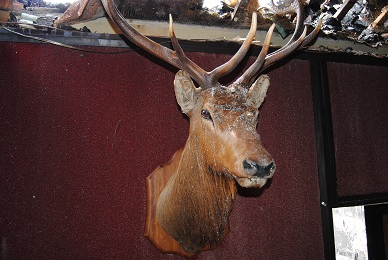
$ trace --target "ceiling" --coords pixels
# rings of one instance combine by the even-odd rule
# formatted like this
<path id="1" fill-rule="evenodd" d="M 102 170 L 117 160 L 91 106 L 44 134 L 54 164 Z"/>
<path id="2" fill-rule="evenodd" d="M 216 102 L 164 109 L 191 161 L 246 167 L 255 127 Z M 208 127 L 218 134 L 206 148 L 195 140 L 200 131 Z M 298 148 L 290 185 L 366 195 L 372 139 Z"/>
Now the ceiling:
<path id="1" fill-rule="evenodd" d="M 249 29 L 252 12 L 258 9 L 260 1 L 273 1 L 278 3 L 295 0 L 226 0 L 222 1 L 200 0 L 114 0 L 119 10 L 130 22 L 137 24 L 137 28 L 148 36 L 165 37 L 158 32 L 164 32 L 166 28 L 169 14 L 173 16 L 174 22 L 180 25 L 182 34 L 177 33 L 179 38 L 203 40 L 214 40 L 213 36 L 222 37 L 222 34 L 228 35 L 229 31 L 233 35 L 237 31 L 242 38 L 246 33 L 240 34 L 239 30 L 243 31 Z M 328 51 L 354 50 L 364 53 L 373 53 L 378 56 L 388 56 L 388 0 L 374 0 L 370 1 L 360 0 L 337 0 L 331 1 L 311 0 L 305 2 L 305 10 L 306 24 L 310 25 L 310 31 L 318 22 L 320 18 L 324 21 L 319 38 L 321 42 L 316 43 L 314 49 L 319 48 Z M 63 10 L 64 13 L 56 14 L 59 18 L 52 19 L 48 24 L 67 30 L 79 30 L 104 33 L 111 32 L 97 26 L 102 23 L 107 24 L 104 11 L 99 0 L 79 0 Z M 266 31 L 273 22 L 277 24 L 278 37 L 284 39 L 292 33 L 294 28 L 295 13 L 283 16 L 272 16 L 269 20 L 259 15 L 258 26 L 259 31 Z M 199 29 L 204 30 L 202 26 L 206 26 L 208 33 L 198 33 Z M 29 9 L 29 14 L 40 16 Z M 54 9 L 58 6 L 45 6 Z M 183 36 L 189 31 L 189 36 Z"/>

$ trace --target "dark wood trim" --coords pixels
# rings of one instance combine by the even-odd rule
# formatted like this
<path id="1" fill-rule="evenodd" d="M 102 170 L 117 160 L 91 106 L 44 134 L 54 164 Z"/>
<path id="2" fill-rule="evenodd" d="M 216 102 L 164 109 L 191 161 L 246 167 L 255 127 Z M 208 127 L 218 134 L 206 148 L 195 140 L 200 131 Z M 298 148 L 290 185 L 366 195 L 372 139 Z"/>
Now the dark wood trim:
<path id="1" fill-rule="evenodd" d="M 355 206 L 366 205 L 383 203 L 387 203 L 388 201 L 388 193 L 376 193 L 372 194 L 367 194 L 363 195 L 351 196 L 337 197 L 336 200 L 335 207 L 344 207 Z"/>
<path id="2" fill-rule="evenodd" d="M 119 47 L 137 50 L 138 48 L 127 40 L 123 35 L 95 33 L 79 32 L 80 31 L 68 32 L 56 31 L 44 32 L 40 30 L 32 29 L 16 29 L 17 32 L 39 37 L 58 42 L 70 45 L 80 46 L 103 47 Z M 318 57 L 321 61 L 368 65 L 381 66 L 388 66 L 388 58 L 378 58 L 371 55 L 355 55 L 351 50 L 342 52 L 331 52 L 309 51 L 303 50 L 293 54 L 286 60 L 295 59 L 311 60 Z M 197 52 L 214 53 L 229 54 L 234 55 L 240 46 L 238 42 L 222 41 L 199 41 L 179 40 L 180 44 L 185 52 Z M 6 31 L 0 28 L 0 41 L 11 42 L 43 43 L 40 41 L 23 37 Z M 153 40 L 164 46 L 171 48 L 170 38 L 165 38 L 149 37 Z M 250 56 L 257 56 L 262 46 L 251 46 Z M 270 52 L 274 50 L 276 48 L 271 48 Z"/>
<path id="3" fill-rule="evenodd" d="M 317 161 L 319 180 L 321 207 L 322 224 L 325 259 L 330 260 L 335 258 L 335 249 L 333 223 L 332 209 L 335 186 L 334 169 L 333 160 L 334 156 L 333 149 L 331 121 L 330 102 L 328 92 L 326 63 L 317 57 L 310 61 L 311 82 L 313 103 L 315 127 L 317 155 Z"/>

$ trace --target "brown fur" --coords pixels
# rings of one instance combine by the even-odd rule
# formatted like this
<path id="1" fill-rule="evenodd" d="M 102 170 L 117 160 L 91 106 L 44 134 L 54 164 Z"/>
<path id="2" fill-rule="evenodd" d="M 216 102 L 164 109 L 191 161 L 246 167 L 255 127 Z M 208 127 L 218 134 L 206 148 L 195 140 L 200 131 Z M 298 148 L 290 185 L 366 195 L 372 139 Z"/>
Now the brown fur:
<path id="1" fill-rule="evenodd" d="M 217 244 L 223 239 L 225 230 L 228 224 L 228 218 L 233 206 L 234 199 L 236 192 L 236 185 L 233 179 L 223 174 L 212 171 L 206 164 L 206 162 L 199 153 L 197 136 L 192 136 L 188 141 L 181 158 L 181 163 L 177 170 L 176 174 L 172 177 L 160 197 L 157 209 L 157 218 L 159 223 L 167 233 L 180 243 L 184 250 L 191 252 L 197 252 L 206 247 L 211 247 Z M 199 158 L 195 161 L 191 158 Z"/>
<path id="2" fill-rule="evenodd" d="M 248 90 L 239 87 L 234 90 L 224 87 L 217 87 L 201 92 L 188 113 L 190 120 L 190 134 L 178 165 L 159 198 L 156 211 L 156 217 L 159 224 L 168 234 L 181 244 L 182 248 L 188 252 L 197 252 L 207 248 L 214 248 L 225 236 L 229 225 L 228 218 L 232 208 L 237 189 L 235 178 L 251 177 L 245 173 L 242 162 L 245 158 L 251 158 L 257 161 L 263 160 L 271 162 L 272 158 L 262 146 L 256 130 L 257 116 L 257 106 L 249 106 Z M 208 108 L 212 115 L 212 120 L 205 119 L 200 115 L 203 108 Z M 254 182 L 248 181 L 250 185 L 256 187 Z M 263 184 L 266 180 L 260 180 Z"/>

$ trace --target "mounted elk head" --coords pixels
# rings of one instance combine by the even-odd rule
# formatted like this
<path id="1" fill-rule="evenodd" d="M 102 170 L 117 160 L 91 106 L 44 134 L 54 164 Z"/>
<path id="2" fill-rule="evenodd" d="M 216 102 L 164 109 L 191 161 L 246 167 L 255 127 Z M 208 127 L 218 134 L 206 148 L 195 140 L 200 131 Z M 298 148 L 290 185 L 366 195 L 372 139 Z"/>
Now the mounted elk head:
<path id="1" fill-rule="evenodd" d="M 237 52 L 229 61 L 209 72 L 203 70 L 185 55 L 174 34 L 171 16 L 170 17 L 170 36 L 175 51 L 158 44 L 134 30 L 118 11 L 112 0 L 101 0 L 108 14 L 128 39 L 148 52 L 180 69 L 176 75 L 174 83 L 176 99 L 182 110 L 190 119 L 190 133 L 185 147 L 178 151 L 171 161 L 155 170 L 147 179 L 147 221 L 145 234 L 162 252 L 172 252 L 185 256 L 191 256 L 200 251 L 213 248 L 225 237 L 229 229 L 228 219 L 237 189 L 236 182 L 244 188 L 260 188 L 273 176 L 275 169 L 274 160 L 263 146 L 256 130 L 259 108 L 263 102 L 269 85 L 269 76 L 259 74 L 270 65 L 311 41 L 319 31 L 319 26 L 306 37 L 306 28 L 303 29 L 303 18 L 299 17 L 294 35 L 286 45 L 273 53 L 267 55 L 274 25 L 269 29 L 261 51 L 256 60 L 235 82 L 228 86 L 223 86 L 217 81 L 233 70 L 246 54 L 256 33 L 257 14 L 253 13 L 251 27 L 245 41 Z M 298 2 L 298 15 L 302 16 L 302 5 Z M 199 87 L 194 86 L 193 79 Z"/>

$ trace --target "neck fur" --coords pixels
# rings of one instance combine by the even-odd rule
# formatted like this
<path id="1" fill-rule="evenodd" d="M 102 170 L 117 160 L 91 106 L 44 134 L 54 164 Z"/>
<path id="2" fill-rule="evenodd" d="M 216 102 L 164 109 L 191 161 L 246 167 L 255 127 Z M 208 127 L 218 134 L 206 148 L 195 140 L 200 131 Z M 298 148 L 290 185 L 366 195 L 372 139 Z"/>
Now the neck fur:
<path id="1" fill-rule="evenodd" d="M 159 198 L 157 208 L 157 219 L 162 228 L 181 244 L 184 249 L 189 252 L 196 252 L 207 246 L 212 246 L 217 244 L 223 239 L 225 230 L 228 226 L 228 218 L 232 208 L 237 188 L 234 180 L 221 173 L 212 170 L 201 155 L 198 145 L 197 138 L 194 136 L 188 139 L 178 167 L 176 172 L 173 174 Z"/>

